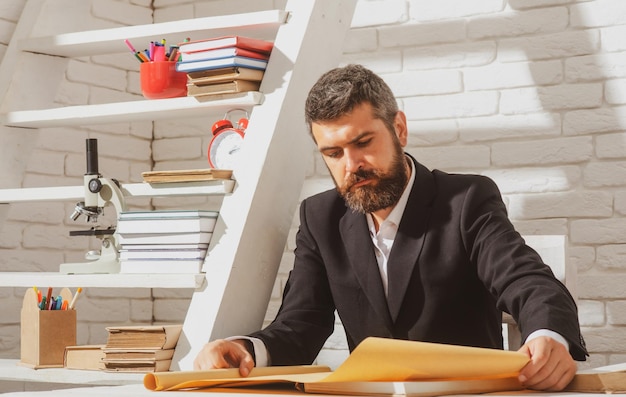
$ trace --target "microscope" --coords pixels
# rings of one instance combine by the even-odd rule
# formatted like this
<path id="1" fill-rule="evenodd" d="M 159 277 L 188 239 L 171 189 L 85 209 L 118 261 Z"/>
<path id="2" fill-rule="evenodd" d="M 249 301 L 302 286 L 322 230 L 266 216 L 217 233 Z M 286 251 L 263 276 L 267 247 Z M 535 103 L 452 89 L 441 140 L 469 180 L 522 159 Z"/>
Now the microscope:
<path id="1" fill-rule="evenodd" d="M 65 263 L 60 265 L 60 273 L 67 274 L 120 273 L 119 246 L 114 227 L 99 228 L 97 224 L 98 217 L 103 214 L 104 207 L 110 204 L 114 207 L 118 215 L 126 209 L 124 198 L 118 181 L 102 177 L 98 170 L 98 162 L 97 139 L 86 139 L 86 159 L 87 171 L 84 175 L 84 187 L 85 197 L 84 201 L 78 202 L 70 218 L 75 222 L 82 214 L 89 222 L 96 225 L 88 230 L 70 231 L 70 236 L 94 236 L 103 241 L 101 251 L 90 251 L 85 255 L 87 262 L 79 263 Z"/>

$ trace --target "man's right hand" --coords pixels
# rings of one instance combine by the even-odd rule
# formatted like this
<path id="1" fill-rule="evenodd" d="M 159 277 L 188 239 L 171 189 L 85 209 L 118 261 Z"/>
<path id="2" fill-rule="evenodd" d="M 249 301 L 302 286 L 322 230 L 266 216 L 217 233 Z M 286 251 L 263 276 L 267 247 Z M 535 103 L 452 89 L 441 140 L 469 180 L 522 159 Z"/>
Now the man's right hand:
<path id="1" fill-rule="evenodd" d="M 244 377 L 248 376 L 255 364 L 252 356 L 245 347 L 245 341 L 240 339 L 234 340 L 217 339 L 204 345 L 204 346 L 194 361 L 194 370 L 203 370 L 223 368 L 239 368 L 240 375 Z"/>

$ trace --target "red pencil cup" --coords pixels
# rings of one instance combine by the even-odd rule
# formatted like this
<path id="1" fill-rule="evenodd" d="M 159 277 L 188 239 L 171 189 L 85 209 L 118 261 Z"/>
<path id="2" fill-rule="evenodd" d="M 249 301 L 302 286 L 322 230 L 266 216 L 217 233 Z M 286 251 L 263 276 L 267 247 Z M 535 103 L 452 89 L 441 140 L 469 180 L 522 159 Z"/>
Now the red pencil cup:
<path id="1" fill-rule="evenodd" d="M 176 61 L 158 61 L 154 62 L 150 62 L 145 62 L 140 64 L 140 79 L 142 92 L 145 98 L 152 99 L 156 99 L 178 97 L 187 95 L 187 77 L 186 73 L 176 71 Z"/>

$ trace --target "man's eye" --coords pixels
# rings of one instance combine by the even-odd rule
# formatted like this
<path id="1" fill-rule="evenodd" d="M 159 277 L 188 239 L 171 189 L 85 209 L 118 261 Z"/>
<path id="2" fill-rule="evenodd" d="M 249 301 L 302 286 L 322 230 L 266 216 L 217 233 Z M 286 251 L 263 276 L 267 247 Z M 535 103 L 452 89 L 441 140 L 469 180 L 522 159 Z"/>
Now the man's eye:
<path id="1" fill-rule="evenodd" d="M 334 158 L 339 158 L 341 155 L 341 151 L 334 151 L 330 152 L 327 152 L 326 155 L 327 157 Z"/>
<path id="2" fill-rule="evenodd" d="M 357 142 L 357 146 L 361 147 L 365 147 L 369 145 L 371 141 L 371 139 L 366 139 L 368 140 L 364 140 Z"/>

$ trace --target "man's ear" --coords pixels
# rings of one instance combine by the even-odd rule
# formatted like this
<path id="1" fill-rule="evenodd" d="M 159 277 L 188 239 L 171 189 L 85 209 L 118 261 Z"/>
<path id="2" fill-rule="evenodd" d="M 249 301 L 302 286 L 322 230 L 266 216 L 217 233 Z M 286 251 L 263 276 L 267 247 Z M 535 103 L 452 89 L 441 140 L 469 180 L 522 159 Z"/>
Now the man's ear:
<path id="1" fill-rule="evenodd" d="M 402 147 L 406 146 L 408 142 L 408 129 L 407 125 L 406 116 L 403 111 L 397 111 L 394 122 L 395 130 L 397 136 L 400 143 Z"/>

